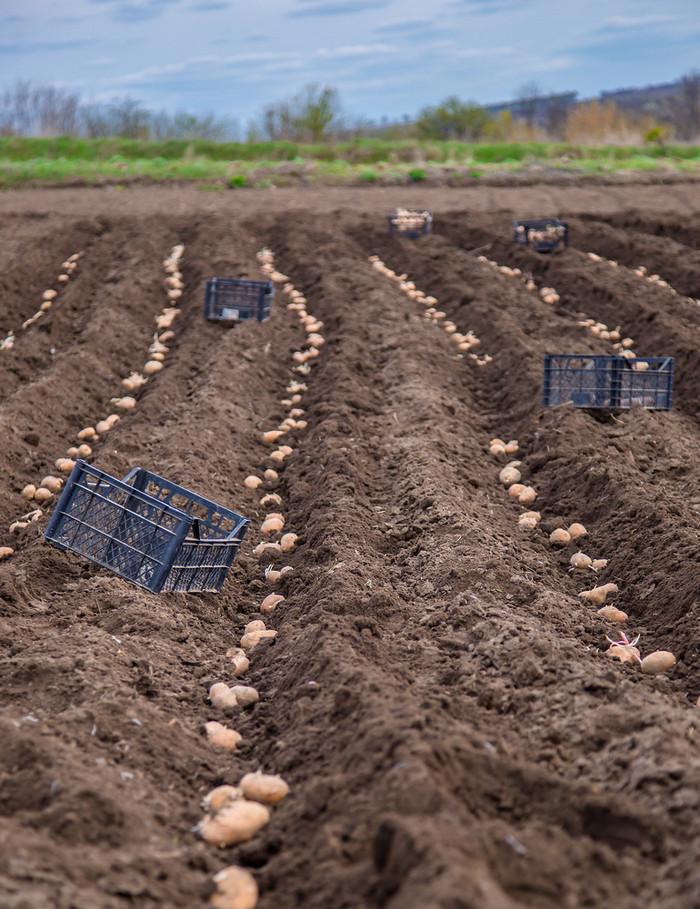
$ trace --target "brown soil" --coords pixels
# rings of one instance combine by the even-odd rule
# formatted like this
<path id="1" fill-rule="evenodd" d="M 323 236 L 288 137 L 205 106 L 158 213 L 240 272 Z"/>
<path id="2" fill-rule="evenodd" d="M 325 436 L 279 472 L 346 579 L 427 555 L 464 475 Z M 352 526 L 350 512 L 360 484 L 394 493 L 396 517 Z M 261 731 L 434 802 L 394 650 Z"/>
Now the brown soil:
<path id="1" fill-rule="evenodd" d="M 0 194 L 0 340 L 15 330 L 15 349 L 0 351 L 0 437 L 3 441 L 0 543 L 17 551 L 0 565 L 0 905 L 9 909 L 108 909 L 205 906 L 216 870 L 234 862 L 251 868 L 260 886 L 260 909 L 494 909 L 580 907 L 700 907 L 700 713 L 700 351 L 700 187 L 690 186 L 296 190 L 218 193 L 176 188 L 34 190 Z M 185 292 L 165 368 L 138 394 L 138 405 L 95 445 L 91 462 L 117 477 L 140 465 L 252 518 L 251 527 L 220 594 L 151 594 L 43 540 L 51 504 L 40 520 L 11 535 L 8 526 L 30 508 L 19 490 L 49 473 L 80 430 L 110 413 L 123 376 L 142 367 L 165 294 L 162 258 L 182 241 Z M 262 435 L 288 413 L 281 403 L 304 332 L 278 288 L 270 321 L 227 328 L 202 319 L 204 284 L 212 276 L 262 278 L 255 254 L 264 245 L 304 294 L 326 337 L 302 398 L 309 426 L 296 434 L 276 486 L 287 527 L 301 536 L 284 583 L 270 588 L 253 553 L 264 509 L 242 479 L 271 465 Z M 606 414 L 540 405 L 543 353 L 611 352 L 610 346 L 576 323 L 587 316 L 621 328 L 641 356 L 675 355 L 674 409 Z M 241 847 L 218 850 L 193 833 L 206 792 L 257 768 L 282 774 L 292 789 L 262 832 Z M 226 655 L 271 588 L 287 598 L 266 621 L 280 633 L 254 650 L 245 680 L 261 693 L 255 708 L 224 716 L 206 700 L 213 681 L 234 682 Z M 671 649 L 679 661 L 672 671 L 652 678 L 605 655 L 606 640 L 620 631 L 577 595 L 585 588 L 612 581 L 642 653 Z M 393 283 L 370 266 L 370 253 L 407 275 L 464 331 L 472 329 L 493 361 L 480 369 Z M 537 488 L 538 530 L 523 531 L 487 446 L 493 436 L 519 440 L 523 476 Z M 545 257 L 511 244 L 511 218 L 559 215 L 571 223 L 571 248 Z M 434 209 L 434 231 L 418 241 L 386 237 L 385 216 L 399 204 Z M 79 267 L 43 320 L 22 331 L 67 256 L 84 249 Z M 483 253 L 500 264 L 518 267 L 561 294 L 554 307 L 478 258 Z M 225 720 L 245 737 L 237 753 L 216 751 L 202 732 L 210 719 Z M 576 519 L 589 529 L 582 543 L 554 551 L 547 533 Z M 569 573 L 569 558 L 578 548 L 610 562 L 597 576 Z M 625 266 L 657 272 L 678 292 L 651 284 Z M 589 250 L 621 264 L 592 261 Z"/>

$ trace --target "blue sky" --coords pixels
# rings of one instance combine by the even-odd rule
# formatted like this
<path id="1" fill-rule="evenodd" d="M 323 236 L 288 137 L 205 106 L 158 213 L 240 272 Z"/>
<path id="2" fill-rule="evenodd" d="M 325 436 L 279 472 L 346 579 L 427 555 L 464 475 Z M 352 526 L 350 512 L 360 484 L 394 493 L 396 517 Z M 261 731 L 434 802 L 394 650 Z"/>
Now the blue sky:
<path id="1" fill-rule="evenodd" d="M 700 66 L 700 5 L 697 0 L 616 0 L 400 0 L 60 0 L 0 0 L 0 89 L 11 87 L 19 80 L 56 85 L 77 93 L 86 101 L 106 101 L 129 94 L 148 108 L 234 117 L 245 128 L 266 103 L 289 96 L 310 82 L 337 86 L 346 112 L 357 117 L 399 119 L 452 94 L 483 104 L 514 100 L 523 85 L 535 82 L 542 93 L 577 90 L 580 98 L 597 96 L 601 91 L 669 82 Z"/>

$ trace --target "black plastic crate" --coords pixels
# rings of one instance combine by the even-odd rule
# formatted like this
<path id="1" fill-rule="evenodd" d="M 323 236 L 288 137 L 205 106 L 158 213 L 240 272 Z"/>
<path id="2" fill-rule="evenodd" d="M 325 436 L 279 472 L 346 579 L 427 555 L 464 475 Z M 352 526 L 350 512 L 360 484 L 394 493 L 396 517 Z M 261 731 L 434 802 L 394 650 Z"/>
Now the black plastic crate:
<path id="1" fill-rule="evenodd" d="M 139 586 L 152 591 L 217 592 L 222 585 L 247 529 L 249 520 L 140 467 L 135 468 L 120 481 L 81 460 L 77 460 L 47 527 L 44 538 L 63 549 L 75 552 Z"/>
<path id="2" fill-rule="evenodd" d="M 206 319 L 233 322 L 256 318 L 260 323 L 270 317 L 270 301 L 274 291 L 272 282 L 238 279 L 214 278 L 206 282 L 204 313 Z"/>
<path id="3" fill-rule="evenodd" d="M 545 407 L 566 404 L 581 408 L 614 409 L 628 409 L 637 404 L 647 409 L 671 409 L 674 361 L 673 357 L 627 359 L 621 356 L 591 355 L 562 355 L 546 354 L 544 366 L 543 403 Z"/>
<path id="4" fill-rule="evenodd" d="M 388 218 L 389 232 L 389 236 L 395 235 L 414 239 L 427 234 L 432 230 L 432 211 L 424 210 L 419 210 L 397 209 Z"/>
<path id="5" fill-rule="evenodd" d="M 531 219 L 514 221 L 514 241 L 540 252 L 545 252 L 568 247 L 568 224 L 555 218 L 544 218 L 542 219 Z"/>

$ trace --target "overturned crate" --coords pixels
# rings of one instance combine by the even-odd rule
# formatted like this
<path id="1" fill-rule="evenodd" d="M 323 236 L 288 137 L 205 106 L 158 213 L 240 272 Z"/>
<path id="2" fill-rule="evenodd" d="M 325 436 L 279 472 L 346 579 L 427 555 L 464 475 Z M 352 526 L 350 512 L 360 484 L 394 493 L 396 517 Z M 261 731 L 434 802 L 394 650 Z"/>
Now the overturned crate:
<path id="1" fill-rule="evenodd" d="M 249 520 L 140 467 L 135 468 L 121 481 L 78 459 L 70 475 L 45 532 L 45 539 L 63 549 L 73 551 L 139 586 L 151 591 L 216 592 L 222 585 L 249 525 Z"/>
<path id="2" fill-rule="evenodd" d="M 542 219 L 531 219 L 514 221 L 514 241 L 540 252 L 547 252 L 568 247 L 568 224 L 555 218 L 544 218 Z"/>
<path id="3" fill-rule="evenodd" d="M 622 356 L 592 355 L 564 355 L 546 354 L 544 363 L 543 406 L 570 405 L 583 408 L 611 409 L 628 409 L 636 405 L 649 409 L 671 409 L 674 359 L 670 357 L 628 359 Z"/>
<path id="4" fill-rule="evenodd" d="M 396 209 L 388 218 L 389 232 L 389 236 L 395 235 L 414 239 L 427 234 L 432 230 L 432 211 L 422 210 Z"/>
<path id="5" fill-rule="evenodd" d="M 252 319 L 262 322 L 270 317 L 270 301 L 274 291 L 272 282 L 241 279 L 229 279 L 216 277 L 206 282 L 204 313 L 206 319 L 220 321 L 235 322 Z"/>

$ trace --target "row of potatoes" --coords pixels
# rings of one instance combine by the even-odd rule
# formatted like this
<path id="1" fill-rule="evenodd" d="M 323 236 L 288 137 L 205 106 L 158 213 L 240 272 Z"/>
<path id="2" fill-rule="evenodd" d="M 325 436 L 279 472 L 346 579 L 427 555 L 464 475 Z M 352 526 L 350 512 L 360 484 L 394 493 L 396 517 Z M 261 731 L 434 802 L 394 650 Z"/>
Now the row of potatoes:
<path id="1" fill-rule="evenodd" d="M 170 327 L 180 310 L 172 308 L 172 302 L 182 295 L 183 284 L 179 264 L 184 251 L 184 244 L 176 244 L 163 262 L 168 303 L 155 317 L 156 325 L 165 327 L 167 323 L 167 330 L 155 333 L 148 349 L 149 357 L 143 368 L 144 375 L 134 372 L 120 382 L 127 391 L 135 392 L 147 382 L 147 377 L 163 369 L 165 356 L 169 349 L 165 344 L 175 336 Z M 56 459 L 54 465 L 59 474 L 68 474 L 74 469 L 76 457 L 86 460 L 93 454 L 93 446 L 121 420 L 119 413 L 112 413 L 98 421 L 92 426 L 86 426 L 79 430 L 76 437 L 77 444 L 70 445 L 64 455 Z M 20 492 L 23 497 L 37 506 L 11 523 L 9 530 L 12 534 L 19 532 L 43 516 L 41 505 L 50 503 L 61 490 L 64 482 L 61 476 L 49 474 L 35 483 L 26 484 Z M 137 401 L 133 394 L 110 399 L 116 409 L 125 412 L 135 409 Z M 43 292 L 44 302 L 38 314 L 23 325 L 23 329 L 34 321 L 38 315 L 48 312 L 57 294 L 56 290 L 47 290 Z M 65 273 L 59 276 L 67 281 L 77 266 L 78 259 L 85 253 L 81 252 L 70 257 L 63 265 L 66 269 Z M 15 551 L 13 547 L 3 546 L 0 550 L 0 560 L 12 556 Z"/>
<path id="2" fill-rule="evenodd" d="M 657 674 L 672 669 L 676 662 L 675 656 L 668 651 L 656 651 L 642 659 L 637 646 L 639 635 L 632 642 L 622 632 L 618 641 L 606 636 L 610 645 L 606 653 L 622 661 L 636 663 L 646 674 Z M 620 591 L 616 583 L 608 583 L 580 592 L 579 597 L 600 607 L 598 611 L 601 616 L 621 625 L 627 621 L 627 614 L 606 601 Z M 537 495 L 533 487 L 521 484 L 520 461 L 510 461 L 499 471 L 499 480 L 507 487 L 509 495 L 523 505 L 533 503 Z M 614 350 L 632 360 L 637 356 L 632 350 L 633 342 L 631 338 L 620 338 L 619 328 L 609 332 L 607 326 L 592 319 L 577 320 L 579 325 L 588 329 L 596 336 L 611 342 Z M 608 560 L 604 558 L 594 559 L 580 550 L 571 556 L 569 571 L 600 571 L 607 566 Z M 556 528 L 550 533 L 549 540 L 552 545 L 561 546 L 587 534 L 585 527 L 576 521 L 567 528 Z M 497 437 L 489 442 L 489 453 L 496 458 L 500 459 L 518 450 L 518 443 L 514 440 L 507 443 Z M 520 271 L 481 257 L 479 258 L 502 273 L 511 275 L 525 281 L 529 290 L 536 290 L 531 276 L 523 276 Z M 533 531 L 541 520 L 541 512 L 529 511 L 519 514 L 518 525 Z M 545 287 L 540 292 L 545 302 L 558 302 L 559 295 L 554 288 Z M 601 259 L 592 253 L 590 258 Z M 640 270 L 636 270 L 640 276 L 645 273 Z M 640 362 L 639 367 L 648 365 Z"/>
<path id="3" fill-rule="evenodd" d="M 266 511 L 259 530 L 264 537 L 253 549 L 263 564 L 268 563 L 263 572 L 267 582 L 274 586 L 294 568 L 288 565 L 277 567 L 296 546 L 299 536 L 287 528 L 281 496 L 276 492 L 263 490 L 276 484 L 285 460 L 294 450 L 294 446 L 283 441 L 307 427 L 301 397 L 309 387 L 304 381 L 293 379 L 286 386 L 286 396 L 280 401 L 289 413 L 276 428 L 264 431 L 263 442 L 276 446 L 265 456 L 269 464 L 260 474 L 249 474 L 243 484 L 251 490 L 261 489 L 260 505 Z M 280 776 L 259 772 L 243 776 L 237 786 L 218 786 L 203 800 L 206 816 L 195 830 L 208 842 L 219 847 L 226 847 L 248 840 L 266 825 L 270 818 L 270 806 L 279 804 L 290 791 L 287 784 Z M 292 353 L 292 370 L 307 378 L 325 340 L 322 322 L 309 313 L 307 299 L 274 264 L 274 255 L 268 248 L 258 253 L 261 270 L 272 281 L 283 284 L 283 292 L 288 298 L 287 309 L 297 315 L 306 335 L 300 349 Z M 258 887 L 254 876 L 248 869 L 231 864 L 213 877 L 217 888 L 209 903 L 217 909 L 254 909 L 258 901 Z M 239 647 L 232 648 L 226 653 L 232 665 L 232 674 L 237 678 L 249 670 L 251 653 L 261 641 L 275 637 L 278 631 L 266 627 L 264 620 L 259 619 L 246 623 Z M 224 710 L 250 707 L 259 700 L 258 693 L 253 687 L 216 682 L 209 690 L 209 699 L 214 707 Z M 234 750 L 241 739 L 238 732 L 217 722 L 208 722 L 205 728 L 213 745 Z M 265 597 L 258 608 L 263 615 L 270 615 L 284 602 L 285 596 L 273 591 Z M 271 504 L 280 510 L 267 511 Z"/>
<path id="4" fill-rule="evenodd" d="M 21 327 L 24 332 L 52 309 L 59 292 L 56 288 L 50 288 L 42 291 L 42 301 L 37 311 L 29 318 L 23 322 Z M 57 278 L 59 288 L 65 286 L 78 266 L 78 262 L 85 251 L 81 251 L 72 255 L 61 264 L 62 271 Z M 16 335 L 11 329 L 6 336 L 0 343 L 0 351 L 13 349 L 16 342 Z"/>

